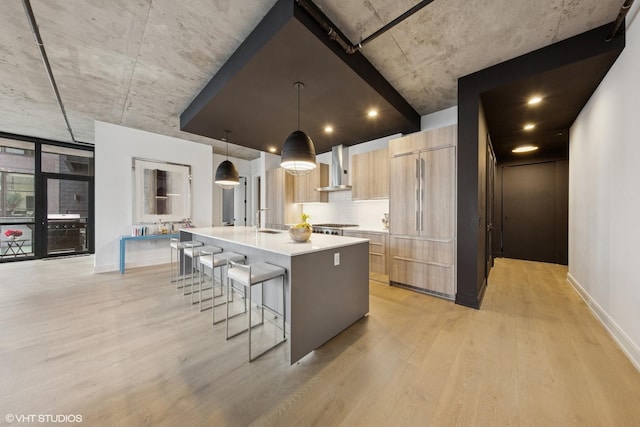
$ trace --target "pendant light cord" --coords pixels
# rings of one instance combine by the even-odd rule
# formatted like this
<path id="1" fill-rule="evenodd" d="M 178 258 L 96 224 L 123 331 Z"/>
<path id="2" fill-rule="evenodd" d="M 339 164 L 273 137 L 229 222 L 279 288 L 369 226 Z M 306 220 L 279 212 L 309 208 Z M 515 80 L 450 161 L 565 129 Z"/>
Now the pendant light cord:
<path id="1" fill-rule="evenodd" d="M 229 137 L 230 131 L 226 130 L 226 160 L 228 160 L 228 153 Z"/>
<path id="2" fill-rule="evenodd" d="M 304 84 L 299 81 L 294 83 L 294 86 L 297 90 L 297 118 L 298 132 L 300 129 L 300 91 L 303 87 L 304 89 Z"/>
<path id="3" fill-rule="evenodd" d="M 300 129 L 300 89 L 301 89 L 300 85 L 297 85 L 297 127 L 299 131 Z"/>

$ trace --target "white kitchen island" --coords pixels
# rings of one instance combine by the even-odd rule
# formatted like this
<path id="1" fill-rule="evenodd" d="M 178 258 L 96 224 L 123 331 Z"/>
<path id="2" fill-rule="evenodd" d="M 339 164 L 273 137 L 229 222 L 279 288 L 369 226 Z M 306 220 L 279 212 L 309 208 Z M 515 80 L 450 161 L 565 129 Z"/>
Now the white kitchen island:
<path id="1" fill-rule="evenodd" d="M 294 363 L 338 334 L 369 312 L 368 265 L 369 244 L 367 239 L 319 234 L 313 234 L 308 242 L 302 243 L 294 242 L 285 230 L 258 230 L 252 227 L 213 227 L 180 230 L 181 240 L 196 240 L 246 255 L 247 263 L 267 262 L 286 268 L 285 288 L 290 364 Z M 269 294 L 265 285 L 265 302 L 279 310 L 276 293 Z"/>

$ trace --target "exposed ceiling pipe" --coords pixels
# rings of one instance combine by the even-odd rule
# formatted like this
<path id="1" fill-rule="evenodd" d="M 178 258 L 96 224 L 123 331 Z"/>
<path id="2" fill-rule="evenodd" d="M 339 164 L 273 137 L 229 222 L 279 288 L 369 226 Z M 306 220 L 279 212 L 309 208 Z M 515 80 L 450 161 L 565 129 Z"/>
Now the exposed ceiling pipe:
<path id="1" fill-rule="evenodd" d="M 359 43 L 360 47 L 371 41 L 395 26 L 411 16 L 420 10 L 434 1 L 435 0 L 424 0 L 417 4 L 412 8 L 387 24 L 372 34 L 367 37 Z"/>
<path id="2" fill-rule="evenodd" d="M 351 43 L 338 29 L 333 28 L 332 24 L 326 16 L 314 3 L 309 0 L 296 0 L 299 5 L 324 29 L 330 39 L 336 41 L 346 53 L 350 54 L 354 53 L 359 49 Z"/>
<path id="3" fill-rule="evenodd" d="M 341 31 L 331 25 L 333 25 L 320 9 L 310 0 L 296 0 L 298 4 L 306 10 L 327 33 L 329 38 L 337 42 L 347 54 L 352 54 L 360 50 L 363 46 L 381 35 L 397 25 L 411 16 L 415 13 L 434 1 L 435 0 L 424 0 L 419 3 L 372 34 L 356 45 L 352 44 Z"/>
<path id="4" fill-rule="evenodd" d="M 76 143 L 63 103 L 55 81 L 47 55 L 39 31 L 33 11 L 31 7 L 30 0 L 23 0 L 23 5 L 31 26 L 34 37 L 40 51 L 41 57 L 43 62 L 51 85 L 56 97 L 60 109 L 64 118 L 72 142 Z"/>
<path id="5" fill-rule="evenodd" d="M 612 29 L 607 37 L 604 41 L 611 41 L 617 34 L 620 27 L 624 21 L 624 19 L 634 2 L 634 0 L 626 0 L 622 6 L 617 17 L 612 26 Z"/>

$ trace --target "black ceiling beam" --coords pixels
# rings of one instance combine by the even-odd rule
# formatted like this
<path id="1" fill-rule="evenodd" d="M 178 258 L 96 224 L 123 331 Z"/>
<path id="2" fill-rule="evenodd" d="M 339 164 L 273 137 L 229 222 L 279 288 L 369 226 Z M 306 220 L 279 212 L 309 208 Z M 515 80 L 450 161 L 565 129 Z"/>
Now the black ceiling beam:
<path id="1" fill-rule="evenodd" d="M 412 107 L 360 52 L 348 54 L 331 38 L 314 17 L 294 0 L 278 0 L 274 6 L 180 115 L 180 130 L 220 140 L 224 129 L 232 129 L 236 136 L 233 143 L 263 151 L 280 146 L 295 124 L 291 117 L 294 98 L 293 81 L 303 81 L 307 89 L 302 95 L 302 127 L 313 129 L 313 139 L 318 153 L 331 151 L 330 146 L 339 144 L 350 145 L 399 133 L 410 133 L 419 130 L 421 117 Z M 381 108 L 381 116 L 373 121 L 358 115 L 367 105 Z M 337 130 L 331 135 L 326 135 L 318 128 L 322 120 L 333 122 Z M 313 14 L 328 19 L 317 9 Z"/>
<path id="2" fill-rule="evenodd" d="M 328 22 L 341 39 L 349 40 L 312 1 L 304 0 L 305 6 L 299 6 L 296 1 L 295 16 L 346 64 L 366 81 L 381 95 L 388 101 L 408 120 L 409 124 L 405 129 L 401 130 L 402 133 L 410 133 L 420 130 L 420 121 L 421 117 L 415 110 L 395 89 L 365 57 L 361 52 L 350 53 L 344 50 L 341 45 L 336 43 L 333 37 L 326 32 L 324 27 L 318 23 L 318 17 Z"/>
<path id="3" fill-rule="evenodd" d="M 279 0 L 269 11 L 256 27 L 223 65 L 215 75 L 187 107 L 180 116 L 180 130 L 184 129 L 187 125 L 251 59 L 255 53 L 265 46 L 268 42 L 290 19 L 292 5 L 290 2 Z"/>

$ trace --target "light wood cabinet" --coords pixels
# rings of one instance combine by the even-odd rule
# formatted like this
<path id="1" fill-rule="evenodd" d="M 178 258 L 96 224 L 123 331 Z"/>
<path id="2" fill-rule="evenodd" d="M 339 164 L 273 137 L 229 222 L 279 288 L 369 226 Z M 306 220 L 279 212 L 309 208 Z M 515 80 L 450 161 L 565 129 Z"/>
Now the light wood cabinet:
<path id="1" fill-rule="evenodd" d="M 395 284 L 399 284 L 423 292 L 448 299 L 455 299 L 454 284 L 454 265 L 449 265 L 433 263 L 425 260 L 408 260 L 394 257 L 391 281 Z"/>
<path id="2" fill-rule="evenodd" d="M 389 145 L 389 156 L 394 157 L 403 154 L 422 151 L 435 148 L 451 145 L 457 145 L 457 125 L 452 125 L 431 130 L 413 133 L 393 140 Z"/>
<path id="3" fill-rule="evenodd" d="M 433 263 L 450 265 L 454 263 L 454 246 L 452 241 L 448 240 L 429 240 L 400 236 L 393 236 L 391 238 L 395 256 L 408 260 L 428 260 Z"/>
<path id="4" fill-rule="evenodd" d="M 351 159 L 351 173 L 352 195 L 352 200 L 360 200 L 383 199 L 389 198 L 389 153 L 388 148 L 385 148 L 359 154 L 353 155 Z"/>
<path id="5" fill-rule="evenodd" d="M 454 232 L 455 204 L 455 147 L 444 147 L 411 154 L 397 156 L 390 159 L 391 179 L 390 222 L 390 230 L 392 234 L 430 237 L 437 238 L 451 238 Z"/>
<path id="6" fill-rule="evenodd" d="M 317 167 L 308 174 L 294 177 L 294 189 L 295 187 L 294 199 L 294 203 L 320 202 L 328 202 L 328 193 L 314 190 L 319 187 L 325 187 L 329 185 L 329 165 L 322 163 L 318 163 Z"/>
<path id="7" fill-rule="evenodd" d="M 370 279 L 385 283 L 389 283 L 388 268 L 388 234 L 381 232 L 355 231 L 349 230 L 343 230 L 343 236 L 354 237 L 369 239 L 369 273 Z"/>
<path id="8" fill-rule="evenodd" d="M 389 270 L 391 283 L 450 299 L 455 297 L 455 210 L 456 188 L 456 125 L 414 134 L 390 141 L 389 149 L 390 161 L 390 239 L 389 243 L 390 263 Z"/>
<path id="9" fill-rule="evenodd" d="M 287 173 L 282 167 L 266 171 L 266 196 L 265 227 L 270 228 L 279 228 L 286 224 L 299 223 L 302 211 L 302 207 L 294 203 L 294 176 Z"/>

